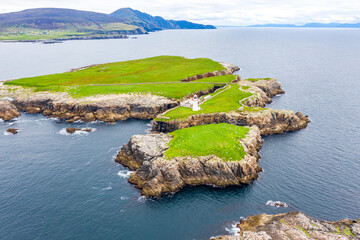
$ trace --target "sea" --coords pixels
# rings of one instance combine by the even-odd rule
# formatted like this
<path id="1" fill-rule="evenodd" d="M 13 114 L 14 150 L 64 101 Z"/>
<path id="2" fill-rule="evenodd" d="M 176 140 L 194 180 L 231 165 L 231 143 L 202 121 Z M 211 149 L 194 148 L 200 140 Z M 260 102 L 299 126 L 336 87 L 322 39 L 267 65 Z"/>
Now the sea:
<path id="1" fill-rule="evenodd" d="M 24 43 L 0 43 L 0 81 L 62 72 L 88 65 L 165 55 L 176 55 L 191 58 L 210 58 L 217 61 L 232 63 L 242 68 L 238 73 L 243 79 L 251 77 L 272 77 L 281 82 L 286 94 L 275 97 L 267 107 L 297 111 L 309 116 L 311 122 L 306 129 L 280 135 L 266 136 L 260 153 L 261 159 L 259 163 L 263 170 L 258 180 L 245 187 L 216 188 L 209 186 L 186 188 L 182 191 L 156 200 L 141 198 L 140 191 L 127 182 L 131 172 L 114 161 L 116 154 L 132 135 L 149 133 L 151 121 L 129 119 L 112 125 L 103 122 L 83 123 L 69 123 L 37 114 L 25 114 L 13 121 L 0 123 L 0 239 L 167 239 L 171 240 L 190 239 L 208 239 L 213 236 L 237 234 L 236 223 L 249 216 L 259 214 L 274 214 L 292 211 L 301 211 L 316 219 L 334 221 L 346 218 L 357 219 L 360 215 L 360 29 L 310 28 L 220 28 L 216 30 L 172 30 L 156 32 L 127 39 L 71 41 L 56 44 Z M 65 128 L 69 127 L 92 128 L 94 132 L 72 135 L 66 134 Z M 4 132 L 10 127 L 21 129 L 17 135 L 8 135 Z M 279 208 L 273 205 L 276 200 L 287 204 L 287 208 Z"/>

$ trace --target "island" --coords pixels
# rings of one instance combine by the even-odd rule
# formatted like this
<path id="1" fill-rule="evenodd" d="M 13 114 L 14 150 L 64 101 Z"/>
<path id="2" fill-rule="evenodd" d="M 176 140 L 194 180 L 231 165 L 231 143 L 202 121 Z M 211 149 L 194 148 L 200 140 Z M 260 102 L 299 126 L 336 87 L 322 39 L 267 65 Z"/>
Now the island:
<path id="1" fill-rule="evenodd" d="M 321 240 L 325 239 L 342 240 L 354 240 L 360 238 L 360 219 L 356 220 L 345 219 L 335 222 L 324 221 L 316 220 L 300 212 L 289 212 L 287 213 L 272 215 L 263 214 L 249 217 L 245 220 L 241 220 L 238 224 L 239 231 L 236 236 L 228 236 L 228 235 L 210 238 L 213 240 L 261 240 L 268 239 L 287 240 L 308 239 Z"/>
<path id="2" fill-rule="evenodd" d="M 55 43 L 59 43 L 66 40 L 114 39 L 122 39 L 129 37 L 126 35 L 146 34 L 149 32 L 170 29 L 215 29 L 215 26 L 199 24 L 185 21 L 166 20 L 158 16 L 154 17 L 148 14 L 129 8 L 121 8 L 110 14 L 59 8 L 38 8 L 36 9 L 29 9 L 17 12 L 7 13 L 0 14 L 0 41 L 7 42 L 41 42 L 46 44 Z"/>
<path id="3" fill-rule="evenodd" d="M 266 104 L 272 102 L 271 98 L 284 92 L 279 82 L 272 78 L 252 78 L 241 80 L 240 76 L 233 74 L 240 68 L 231 64 L 218 62 L 205 58 L 190 59 L 176 56 L 160 56 L 142 59 L 89 66 L 63 73 L 6 81 L 0 84 L 0 98 L 5 99 L 0 106 L 0 112 L 9 112 L 11 108 L 17 118 L 19 110 L 29 113 L 41 113 L 45 116 L 62 119 L 68 122 L 83 121 L 87 122 L 96 121 L 114 122 L 131 118 L 140 119 L 152 119 L 152 130 L 149 134 L 133 136 L 128 143 L 123 146 L 115 160 L 133 171 L 128 181 L 136 186 L 145 197 L 161 197 L 166 194 L 172 194 L 188 186 L 209 185 L 219 187 L 248 185 L 257 178 L 262 169 L 258 164 L 259 156 L 258 152 L 263 141 L 261 135 L 279 134 L 305 128 L 309 122 L 308 116 L 287 110 L 277 110 L 264 108 Z M 9 116 L 2 119 L 9 120 Z"/>

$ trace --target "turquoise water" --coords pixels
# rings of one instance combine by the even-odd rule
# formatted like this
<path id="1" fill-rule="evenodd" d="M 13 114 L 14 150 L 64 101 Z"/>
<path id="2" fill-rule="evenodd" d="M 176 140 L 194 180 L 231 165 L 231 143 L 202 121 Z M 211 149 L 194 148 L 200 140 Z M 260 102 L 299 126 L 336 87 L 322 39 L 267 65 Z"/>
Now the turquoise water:
<path id="1" fill-rule="evenodd" d="M 22 115 L 17 121 L 0 123 L 0 239 L 203 239 L 222 234 L 228 234 L 234 221 L 246 216 L 263 213 L 277 213 L 293 210 L 300 210 L 315 218 L 331 220 L 360 217 L 360 162 L 358 148 L 360 144 L 359 106 L 360 70 L 360 31 L 356 29 L 275 29 L 224 28 L 219 30 L 165 31 L 126 40 L 72 41 L 51 45 L 13 43 L 0 43 L 0 80 L 60 72 L 86 65 L 139 58 L 165 54 L 192 57 L 206 57 L 239 65 L 243 69 L 238 73 L 243 77 L 275 77 L 283 84 L 286 94 L 275 98 L 269 107 L 299 111 L 310 116 L 311 122 L 307 129 L 287 134 L 264 137 L 260 164 L 264 170 L 259 179 L 248 187 L 223 189 L 208 187 L 194 187 L 158 200 L 146 200 L 140 197 L 139 191 L 127 182 L 129 171 L 114 162 L 114 157 L 123 144 L 134 134 L 145 134 L 150 128 L 149 121 L 130 120 L 110 125 L 103 123 L 71 124 L 37 115 Z M 69 126 L 90 127 L 97 130 L 88 134 L 71 136 L 64 134 L 64 129 Z M 279 200 L 287 203 L 290 208 L 284 209 L 266 206 L 268 200 Z M 18 135 L 8 136 L 2 134 L 10 126 L 22 129 Z"/>

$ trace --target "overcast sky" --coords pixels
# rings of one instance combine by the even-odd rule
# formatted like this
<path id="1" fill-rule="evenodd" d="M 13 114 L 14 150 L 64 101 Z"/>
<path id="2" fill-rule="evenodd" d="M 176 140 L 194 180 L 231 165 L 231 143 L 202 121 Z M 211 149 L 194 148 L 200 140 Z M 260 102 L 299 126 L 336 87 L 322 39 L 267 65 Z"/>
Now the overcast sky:
<path id="1" fill-rule="evenodd" d="M 196 21 L 194 22 L 217 25 L 243 25 L 274 23 L 286 23 L 301 24 L 309 22 L 320 22 L 324 23 L 335 22 L 345 22 L 349 23 L 360 22 L 360 0 L 0 0 L 0 13 L 18 11 L 30 8 L 50 7 L 67 8 L 100 12 L 105 13 L 110 13 L 119 8 L 130 7 L 154 15 L 158 15 L 168 19 Z"/>

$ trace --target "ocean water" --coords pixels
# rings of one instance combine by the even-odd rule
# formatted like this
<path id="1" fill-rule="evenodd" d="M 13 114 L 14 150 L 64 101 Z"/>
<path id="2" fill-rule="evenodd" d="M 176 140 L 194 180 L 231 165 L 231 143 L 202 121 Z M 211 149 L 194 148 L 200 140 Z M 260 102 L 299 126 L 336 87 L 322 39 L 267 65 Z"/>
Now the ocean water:
<path id="1" fill-rule="evenodd" d="M 47 45 L 27 43 L 0 43 L 0 80 L 62 72 L 86 65 L 161 55 L 179 55 L 191 58 L 204 57 L 235 64 L 243 69 L 238 73 L 243 77 L 275 77 L 282 83 L 286 94 L 275 98 L 269 108 L 297 110 L 310 116 L 311 122 L 307 129 L 287 134 L 264 137 L 260 163 L 264 170 L 259 179 L 249 186 L 240 188 L 191 187 L 174 195 L 157 200 L 147 200 L 141 197 L 139 191 L 127 182 L 130 172 L 114 162 L 114 157 L 123 144 L 134 134 L 144 134 L 150 130 L 149 121 L 129 120 L 110 125 L 100 122 L 71 124 L 37 115 L 24 114 L 16 121 L 0 122 L 0 239 L 203 239 L 222 234 L 235 234 L 234 222 L 251 215 L 265 213 L 271 214 L 299 210 L 315 218 L 329 220 L 360 217 L 360 121 L 360 31 L 355 29 L 221 28 L 217 30 L 186 30 L 166 31 L 140 36 L 136 39 L 116 40 L 69 41 L 61 44 Z M 64 134 L 64 129 L 69 126 L 95 128 L 91 133 L 71 136 Z M 17 135 L 4 135 L 5 131 L 9 126 L 22 129 Z M 279 208 L 272 206 L 270 200 L 286 202 L 288 208 Z"/>

